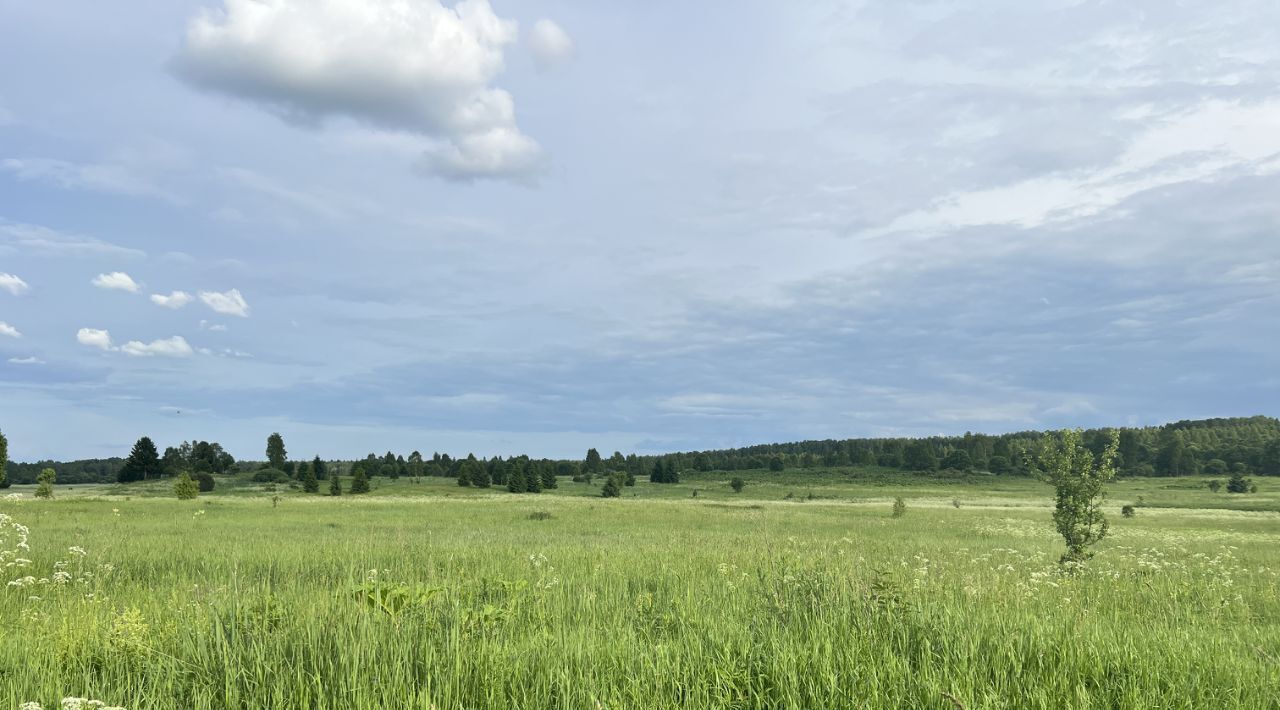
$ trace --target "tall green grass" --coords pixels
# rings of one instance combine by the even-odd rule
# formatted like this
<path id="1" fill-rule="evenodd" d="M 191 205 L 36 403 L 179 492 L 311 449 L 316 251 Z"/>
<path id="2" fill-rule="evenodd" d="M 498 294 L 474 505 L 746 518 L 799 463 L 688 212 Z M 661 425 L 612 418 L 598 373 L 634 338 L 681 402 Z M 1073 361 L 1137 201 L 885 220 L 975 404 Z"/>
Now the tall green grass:
<path id="1" fill-rule="evenodd" d="M 1057 708 L 1067 707 L 1280 708 L 1280 515 L 1274 512 L 1142 508 L 1132 521 L 1113 514 L 1114 533 L 1084 573 L 1062 576 L 1055 568 L 1061 547 L 1035 488 L 1007 490 L 992 498 L 975 485 L 909 492 L 906 516 L 891 520 L 888 501 L 903 491 L 833 485 L 835 500 L 784 502 L 751 498 L 771 484 L 754 480 L 740 497 L 721 491 L 680 499 L 642 483 L 638 498 L 602 500 L 568 495 L 328 498 L 209 497 L 189 502 L 161 499 L 70 499 L 0 503 L 0 511 L 31 527 L 31 565 L 21 575 L 48 576 L 55 560 L 70 560 L 77 584 L 0 588 L 0 707 L 80 695 L 132 708 L 588 708 L 790 707 Z M 87 549 L 83 558 L 67 553 L 72 545 Z"/>

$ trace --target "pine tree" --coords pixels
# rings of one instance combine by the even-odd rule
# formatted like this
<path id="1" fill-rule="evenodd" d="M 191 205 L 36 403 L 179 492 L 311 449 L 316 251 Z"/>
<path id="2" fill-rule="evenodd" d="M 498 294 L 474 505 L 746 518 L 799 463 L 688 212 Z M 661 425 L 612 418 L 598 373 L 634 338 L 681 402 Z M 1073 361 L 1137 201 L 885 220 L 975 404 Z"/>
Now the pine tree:
<path id="1" fill-rule="evenodd" d="M 544 461 L 539 467 L 539 473 L 542 483 L 542 488 L 546 490 L 558 488 L 558 483 L 555 468 L 550 464 Z"/>
<path id="2" fill-rule="evenodd" d="M 351 494 L 363 494 L 370 492 L 370 485 L 369 480 L 362 468 L 357 468 L 354 474 L 348 492 Z"/>
<path id="3" fill-rule="evenodd" d="M 188 473 L 184 471 L 176 479 L 173 487 L 176 497 L 180 500 L 188 500 L 195 499 L 198 495 L 199 490 L 196 482 L 192 479 Z"/>
<path id="4" fill-rule="evenodd" d="M 526 491 L 532 493 L 540 493 L 542 490 L 542 481 L 541 477 L 531 463 L 526 463 L 523 467 L 525 471 Z"/>
<path id="5" fill-rule="evenodd" d="M 311 466 L 317 480 L 325 480 L 328 476 L 325 462 L 317 455 L 313 460 Z"/>
<path id="6" fill-rule="evenodd" d="M 517 461 L 506 473 L 507 485 L 507 491 L 514 493 L 522 493 L 526 491 L 525 470 Z"/>
<path id="7" fill-rule="evenodd" d="M 144 480 L 161 476 L 163 468 L 156 446 L 149 437 L 143 436 L 136 442 L 128 458 L 118 473 L 118 481 L 122 483 Z"/>
<path id="8" fill-rule="evenodd" d="M 315 466 L 306 466 L 302 475 L 303 487 L 304 492 L 309 493 L 318 493 L 319 489 L 319 481 L 316 475 Z"/>
<path id="9" fill-rule="evenodd" d="M 340 477 L 336 470 L 329 478 L 330 482 L 329 489 L 329 496 L 342 496 L 342 490 L 340 482 Z"/>

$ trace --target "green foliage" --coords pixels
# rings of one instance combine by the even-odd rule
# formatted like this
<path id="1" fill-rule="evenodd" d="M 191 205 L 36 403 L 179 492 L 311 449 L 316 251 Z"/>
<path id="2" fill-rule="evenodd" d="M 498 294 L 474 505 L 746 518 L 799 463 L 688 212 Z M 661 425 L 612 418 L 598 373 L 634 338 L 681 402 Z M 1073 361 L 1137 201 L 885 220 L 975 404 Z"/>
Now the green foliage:
<path id="1" fill-rule="evenodd" d="M 4 434 L 0 431 L 0 489 L 9 488 L 11 484 L 8 480 L 7 474 L 8 460 L 7 446 L 8 444 L 7 439 Z"/>
<path id="2" fill-rule="evenodd" d="M 603 470 L 603 463 L 599 452 L 594 448 L 590 448 L 587 453 L 582 468 L 583 471 L 593 474 L 600 474 Z"/>
<path id="3" fill-rule="evenodd" d="M 329 495 L 334 497 L 342 495 L 342 489 L 340 481 L 340 477 L 335 470 L 329 477 Z"/>
<path id="4" fill-rule="evenodd" d="M 197 474 L 196 479 L 199 491 L 202 492 L 212 492 L 216 486 L 216 482 L 213 476 L 207 472 L 202 472 Z"/>
<path id="5" fill-rule="evenodd" d="M 1122 516 L 1126 518 L 1133 518 L 1136 514 L 1136 507 L 1131 504 L 1126 504 L 1122 506 L 1121 511 Z"/>
<path id="6" fill-rule="evenodd" d="M 353 475 L 348 492 L 351 494 L 364 494 L 370 492 L 370 482 L 363 468 L 357 468 Z"/>
<path id="7" fill-rule="evenodd" d="M 53 485 L 56 481 L 56 471 L 51 468 L 44 468 L 40 474 L 37 480 L 38 487 L 34 494 L 36 498 L 49 499 L 53 499 Z"/>
<path id="8" fill-rule="evenodd" d="M 282 436 L 278 433 L 273 433 L 267 438 L 266 455 L 270 467 L 277 469 L 284 470 L 286 465 L 287 453 Z"/>
<path id="9" fill-rule="evenodd" d="M 1216 493 L 1220 491 L 1222 487 L 1221 481 L 1214 479 L 1216 480 L 1210 480 L 1207 484 L 1208 489 L 1212 492 Z"/>
<path id="10" fill-rule="evenodd" d="M 730 488 L 736 493 L 741 493 L 745 487 L 746 483 L 744 479 L 740 477 L 735 477 L 730 480 Z"/>
<path id="11" fill-rule="evenodd" d="M 1226 488 L 1229 493 L 1250 493 L 1251 483 L 1244 475 L 1242 471 L 1236 470 L 1228 480 Z"/>
<path id="12" fill-rule="evenodd" d="M 781 472 L 785 470 L 785 463 L 781 456 L 776 456 L 771 458 L 770 459 L 768 465 L 769 470 L 773 472 Z"/>
<path id="13" fill-rule="evenodd" d="M 896 497 L 893 503 L 891 513 L 891 517 L 896 518 L 902 518 L 906 513 L 907 508 L 905 502 L 902 497 Z"/>
<path id="14" fill-rule="evenodd" d="M 174 493 L 179 500 L 186 500 L 195 499 L 198 495 L 199 489 L 197 484 L 186 471 L 179 474 L 173 485 L 173 489 Z"/>
<path id="15" fill-rule="evenodd" d="M 1114 431 L 1101 456 L 1096 459 L 1094 453 L 1082 444 L 1080 430 L 1064 430 L 1042 455 L 1043 478 L 1055 488 L 1055 510 L 1053 516 L 1057 529 L 1065 541 L 1067 550 L 1059 562 L 1066 563 L 1081 563 L 1093 556 L 1089 548 L 1107 535 L 1109 527 L 1101 508 L 1105 495 L 1105 484 L 1115 477 L 1115 461 L 1118 455 L 1119 433 Z"/>
<path id="16" fill-rule="evenodd" d="M 302 482 L 304 493 L 319 493 L 319 481 L 314 466 L 304 465 L 302 472 Z"/>
<path id="17" fill-rule="evenodd" d="M 155 445 L 149 437 L 143 436 L 136 442 L 118 475 L 118 481 L 122 483 L 152 479 L 160 477 L 163 473 L 163 466 Z"/>
<path id="18" fill-rule="evenodd" d="M 265 468 L 255 472 L 252 477 L 252 481 L 258 483 L 286 483 L 290 480 L 290 476 L 285 472 L 281 470 L 272 468 Z"/>
<path id="19" fill-rule="evenodd" d="M 328 473 L 326 464 L 317 454 L 312 462 L 311 467 L 315 475 L 318 480 L 326 480 L 328 477 Z"/>
<path id="20" fill-rule="evenodd" d="M 611 475 L 606 478 L 605 483 L 602 489 L 601 496 L 607 498 L 615 498 L 620 496 L 621 490 L 617 475 Z"/>
<path id="21" fill-rule="evenodd" d="M 903 466 L 909 470 L 922 471 L 932 471 L 938 469 L 938 461 L 932 445 L 927 440 L 914 440 L 906 446 L 903 455 Z"/>

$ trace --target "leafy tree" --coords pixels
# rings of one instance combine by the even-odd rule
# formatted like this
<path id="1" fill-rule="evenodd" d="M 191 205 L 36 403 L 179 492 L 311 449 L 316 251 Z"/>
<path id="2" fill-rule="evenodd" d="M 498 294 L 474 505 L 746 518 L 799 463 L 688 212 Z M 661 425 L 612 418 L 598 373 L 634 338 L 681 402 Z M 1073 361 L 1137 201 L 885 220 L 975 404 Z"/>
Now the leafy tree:
<path id="1" fill-rule="evenodd" d="M 741 493 L 745 486 L 745 481 L 740 477 L 733 477 L 730 482 L 730 486 L 735 493 Z"/>
<path id="2" fill-rule="evenodd" d="M 357 468 L 353 475 L 348 492 L 351 494 L 362 494 L 370 492 L 370 485 L 369 480 L 363 468 Z"/>
<path id="3" fill-rule="evenodd" d="M 774 456 L 769 461 L 768 467 L 771 472 L 781 472 L 785 470 L 785 463 L 782 457 Z"/>
<path id="4" fill-rule="evenodd" d="M 184 457 L 178 448 L 170 446 L 166 448 L 162 459 L 162 467 L 166 475 L 173 476 L 178 474 L 189 465 L 187 457 Z"/>
<path id="5" fill-rule="evenodd" d="M 1258 473 L 1267 476 L 1280 476 L 1280 439 L 1276 439 L 1271 441 L 1264 447 L 1262 455 L 1258 465 Z"/>
<path id="6" fill-rule="evenodd" d="M 630 487 L 635 486 L 637 479 L 634 471 L 629 466 L 624 473 L 624 485 Z"/>
<path id="7" fill-rule="evenodd" d="M 903 457 L 903 464 L 906 469 L 919 471 L 932 471 L 938 469 L 938 462 L 931 445 L 926 440 L 916 440 L 906 447 Z"/>
<path id="8" fill-rule="evenodd" d="M 1118 456 L 1119 434 L 1114 429 L 1100 457 L 1095 459 L 1095 454 L 1081 443 L 1081 431 L 1068 429 L 1061 432 L 1056 440 L 1052 441 L 1042 457 L 1043 479 L 1055 488 L 1055 510 L 1053 517 L 1058 531 L 1063 537 L 1068 551 L 1060 558 L 1060 563 L 1081 563 L 1093 556 L 1088 548 L 1107 536 L 1109 526 L 1101 508 L 1105 495 L 1104 485 L 1115 477 L 1115 462 Z"/>
<path id="9" fill-rule="evenodd" d="M 155 445 L 149 437 L 143 436 L 135 444 L 128 458 L 118 474 L 118 481 L 122 483 L 149 479 L 159 477 L 162 473 L 163 469 L 161 461 Z"/>
<path id="10" fill-rule="evenodd" d="M 34 494 L 36 498 L 51 499 L 54 497 L 53 490 L 53 485 L 56 481 L 56 471 L 52 468 L 44 468 L 39 475 L 37 479 L 38 487 Z"/>
<path id="11" fill-rule="evenodd" d="M 595 474 L 600 473 L 603 469 L 602 460 L 598 451 L 594 448 L 590 448 L 587 452 L 583 466 L 583 470 Z"/>
<path id="12" fill-rule="evenodd" d="M 1196 463 L 1191 451 L 1187 447 L 1181 432 L 1171 431 L 1161 448 L 1156 460 L 1156 471 L 1158 475 L 1174 476 L 1194 474 L 1196 470 Z"/>
<path id="13" fill-rule="evenodd" d="M 317 454 L 312 462 L 311 467 L 317 480 L 325 480 L 328 476 L 326 464 Z"/>
<path id="14" fill-rule="evenodd" d="M 1136 509 L 1134 505 L 1130 504 L 1122 505 L 1121 513 L 1123 517 L 1128 518 L 1133 518 L 1136 513 Z"/>
<path id="15" fill-rule="evenodd" d="M 891 512 L 891 517 L 896 518 L 902 518 L 906 513 L 906 504 L 902 497 L 897 497 L 894 501 Z"/>
<path id="16" fill-rule="evenodd" d="M 8 458 L 7 453 L 7 438 L 0 431 L 0 489 L 9 488 L 11 484 L 9 483 L 7 475 Z"/>
<path id="17" fill-rule="evenodd" d="M 607 466 L 608 469 L 614 471 L 624 471 L 626 463 L 624 456 L 619 451 L 615 451 L 608 461 Z"/>
<path id="18" fill-rule="evenodd" d="M 1221 475 L 1226 474 L 1229 470 L 1229 466 L 1224 460 L 1215 458 L 1208 461 L 1204 467 L 1203 472 L 1210 475 Z"/>
<path id="19" fill-rule="evenodd" d="M 1008 458 L 1004 456 L 995 455 L 990 457 L 987 462 L 987 470 L 991 473 L 997 475 L 1004 475 L 1012 472 L 1012 466 Z"/>
<path id="20" fill-rule="evenodd" d="M 184 471 L 177 478 L 174 483 L 174 493 L 179 500 L 186 500 L 195 499 L 198 495 L 199 490 L 196 482 L 192 479 L 188 473 Z"/>
<path id="21" fill-rule="evenodd" d="M 318 493 L 319 489 L 319 481 L 317 477 L 313 466 L 306 466 L 302 473 L 303 490 L 307 493 Z"/>
<path id="22" fill-rule="evenodd" d="M 414 483 L 418 483 L 424 472 L 424 463 L 423 458 L 420 452 L 415 449 L 408 458 L 408 471 Z"/>
<path id="23" fill-rule="evenodd" d="M 953 449 L 944 456 L 941 463 L 941 467 L 946 470 L 967 471 L 972 468 L 971 459 L 967 451 L 960 449 Z"/>
<path id="24" fill-rule="evenodd" d="M 270 467 L 282 470 L 286 468 L 287 453 L 282 436 L 278 433 L 272 433 L 267 440 L 266 454 Z"/>
<path id="25" fill-rule="evenodd" d="M 620 497 L 621 491 L 616 474 L 608 476 L 602 489 L 601 496 L 607 498 Z"/>
<path id="26" fill-rule="evenodd" d="M 216 481 L 210 473 L 206 472 L 199 472 L 196 477 L 197 484 L 200 492 L 210 492 L 214 490 L 216 485 Z"/>
<path id="27" fill-rule="evenodd" d="M 340 482 L 340 477 L 336 470 L 329 478 L 329 495 L 334 497 L 342 495 L 342 490 Z"/>

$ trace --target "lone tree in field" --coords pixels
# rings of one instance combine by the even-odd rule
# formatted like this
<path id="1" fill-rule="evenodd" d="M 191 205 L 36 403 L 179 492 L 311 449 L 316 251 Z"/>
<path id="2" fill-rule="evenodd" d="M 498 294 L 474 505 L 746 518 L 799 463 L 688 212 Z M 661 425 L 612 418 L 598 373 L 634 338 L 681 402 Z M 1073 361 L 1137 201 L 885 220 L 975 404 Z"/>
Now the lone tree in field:
<path id="1" fill-rule="evenodd" d="M 188 473 L 182 472 L 175 481 L 174 486 L 174 493 L 179 500 L 186 500 L 195 499 L 198 495 L 198 484 L 192 479 Z"/>
<path id="2" fill-rule="evenodd" d="M 904 516 L 906 512 L 906 505 L 904 501 L 901 497 L 896 497 L 892 507 L 891 517 L 896 518 L 900 518 Z"/>
<path id="3" fill-rule="evenodd" d="M 319 483 L 314 466 L 306 466 L 304 461 L 304 469 L 302 482 L 304 492 L 309 493 L 318 493 L 319 489 Z"/>
<path id="4" fill-rule="evenodd" d="M 149 437 L 143 436 L 136 442 L 124 464 L 117 475 L 118 482 L 125 483 L 159 477 L 163 472 L 163 466 L 159 454 L 155 445 Z"/>
<path id="5" fill-rule="evenodd" d="M 342 492 L 339 475 L 336 470 L 330 477 L 329 494 L 331 496 L 341 496 Z"/>
<path id="6" fill-rule="evenodd" d="M 608 476 L 602 489 L 601 496 L 607 498 L 620 497 L 621 491 L 618 481 L 617 474 Z"/>
<path id="7" fill-rule="evenodd" d="M 270 467 L 281 470 L 285 470 L 287 454 L 282 436 L 278 433 L 272 433 L 267 440 L 266 454 Z"/>
<path id="8" fill-rule="evenodd" d="M 1250 492 L 1251 482 L 1245 478 L 1243 469 L 1236 469 L 1228 480 L 1226 488 L 1229 493 L 1246 493 Z"/>
<path id="9" fill-rule="evenodd" d="M 730 482 L 730 486 L 735 493 L 741 493 L 745 486 L 745 481 L 740 477 L 733 477 Z"/>
<path id="10" fill-rule="evenodd" d="M 1 431 L 0 434 L 0 489 L 7 488 L 10 486 L 7 477 L 7 440 Z"/>
<path id="11" fill-rule="evenodd" d="M 1082 444 L 1080 430 L 1063 430 L 1056 440 L 1052 440 L 1041 459 L 1043 479 L 1055 487 L 1055 510 L 1053 516 L 1058 532 L 1063 536 L 1067 549 L 1059 563 L 1081 563 L 1093 556 L 1089 548 L 1107 535 L 1109 527 L 1101 508 L 1105 496 L 1104 485 L 1114 478 L 1120 435 L 1113 429 L 1110 434 L 1110 440 L 1099 458 L 1095 458 L 1093 452 Z"/>
<path id="12" fill-rule="evenodd" d="M 36 498 L 49 499 L 53 499 L 53 485 L 56 480 L 56 471 L 52 468 L 44 468 L 37 478 L 38 487 L 34 494 Z"/>
<path id="13" fill-rule="evenodd" d="M 353 476 L 348 492 L 352 494 L 362 494 L 370 492 L 370 486 L 368 478 L 362 468 L 357 468 Z"/>

